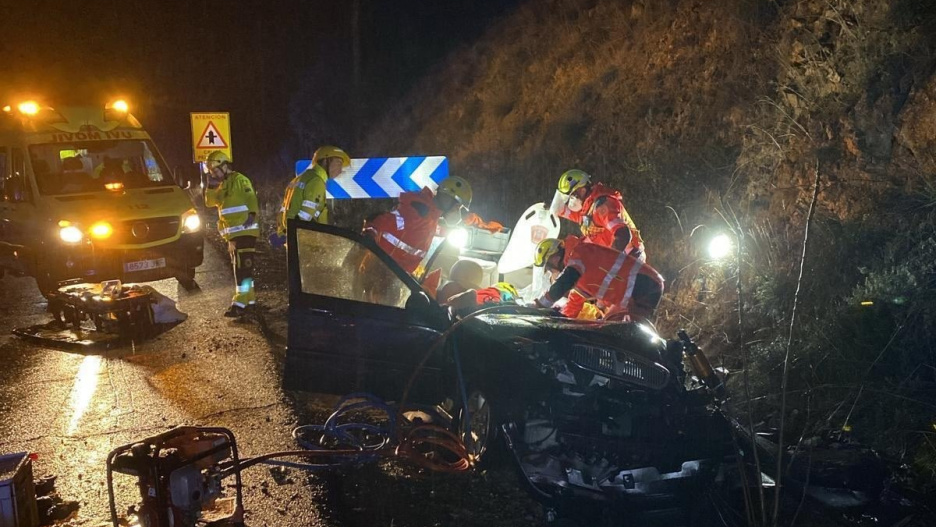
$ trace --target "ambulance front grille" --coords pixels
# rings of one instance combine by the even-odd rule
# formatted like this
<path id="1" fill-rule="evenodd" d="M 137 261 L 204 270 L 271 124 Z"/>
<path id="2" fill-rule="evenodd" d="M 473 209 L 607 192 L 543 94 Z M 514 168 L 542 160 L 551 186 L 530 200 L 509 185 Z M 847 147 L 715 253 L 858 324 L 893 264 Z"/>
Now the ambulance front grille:
<path id="1" fill-rule="evenodd" d="M 175 216 L 138 220 L 130 220 L 122 222 L 115 228 L 114 241 L 119 244 L 142 244 L 154 242 L 174 237 L 179 233 L 180 223 L 180 218 Z"/>

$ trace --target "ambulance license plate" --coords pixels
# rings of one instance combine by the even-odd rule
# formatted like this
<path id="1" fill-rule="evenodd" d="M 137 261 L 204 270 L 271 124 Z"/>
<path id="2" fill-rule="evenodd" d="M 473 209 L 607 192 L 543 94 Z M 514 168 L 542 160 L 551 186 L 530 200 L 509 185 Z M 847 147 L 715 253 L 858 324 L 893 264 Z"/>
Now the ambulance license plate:
<path id="1" fill-rule="evenodd" d="M 141 260 L 142 261 L 128 262 L 124 263 L 124 272 L 132 272 L 149 270 L 166 267 L 166 262 L 165 258 L 157 258 L 159 259 Z"/>

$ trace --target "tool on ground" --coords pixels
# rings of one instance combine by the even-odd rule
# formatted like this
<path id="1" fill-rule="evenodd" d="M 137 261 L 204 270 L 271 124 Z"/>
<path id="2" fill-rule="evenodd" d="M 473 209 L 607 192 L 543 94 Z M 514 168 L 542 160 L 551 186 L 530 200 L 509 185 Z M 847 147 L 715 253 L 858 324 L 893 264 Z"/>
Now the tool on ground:
<path id="1" fill-rule="evenodd" d="M 0 455 L 0 527 L 36 527 L 38 523 L 38 515 L 32 468 L 32 461 L 29 453 L 22 452 L 13 454 Z"/>
<path id="2" fill-rule="evenodd" d="M 230 430 L 223 428 L 193 427 L 177 427 L 160 434 L 115 448 L 106 458 L 107 480 L 111 520 L 114 527 L 118 527 L 118 521 L 113 479 L 114 472 L 137 477 L 142 502 L 138 510 L 139 524 L 143 527 L 189 527 L 201 522 L 227 522 L 242 523 L 244 510 L 241 485 L 240 464 L 235 438 Z M 233 496 L 224 496 L 222 480 L 230 476 L 234 478 Z"/>
<path id="3" fill-rule="evenodd" d="M 54 319 L 51 323 L 14 329 L 13 333 L 24 338 L 42 343 L 82 349 L 92 347 L 110 347 L 154 337 L 162 325 L 179 323 L 186 318 L 185 314 L 178 312 L 172 300 L 160 294 L 150 286 L 122 284 L 118 279 L 99 283 L 68 283 L 49 295 L 49 311 Z"/>

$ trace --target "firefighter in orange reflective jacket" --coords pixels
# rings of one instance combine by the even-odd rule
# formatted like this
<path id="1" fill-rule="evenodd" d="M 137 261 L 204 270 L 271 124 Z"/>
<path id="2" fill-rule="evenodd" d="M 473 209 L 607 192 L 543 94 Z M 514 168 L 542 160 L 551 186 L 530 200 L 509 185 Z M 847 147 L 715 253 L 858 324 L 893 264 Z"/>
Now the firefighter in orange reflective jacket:
<path id="1" fill-rule="evenodd" d="M 443 180 L 435 194 L 427 188 L 417 192 L 402 193 L 399 197 L 399 203 L 392 211 L 381 214 L 365 223 L 364 233 L 374 238 L 378 245 L 394 259 L 403 269 L 412 274 L 416 271 L 426 254 L 438 227 L 439 220 L 444 218 L 447 224 L 454 225 L 461 221 L 461 211 L 469 208 L 472 197 L 472 189 L 468 182 L 456 176 Z"/>
<path id="2" fill-rule="evenodd" d="M 563 315 L 574 318 L 579 315 L 586 300 L 593 299 L 609 320 L 647 320 L 651 318 L 662 296 L 663 288 L 663 278 L 657 271 L 634 256 L 607 247 L 581 241 L 571 235 L 564 241 L 550 238 L 538 243 L 533 264 L 539 267 L 545 267 L 555 278 L 552 287 L 535 302 L 538 307 L 552 307 L 554 303 L 568 294 L 568 301 L 561 311 Z"/>
<path id="3" fill-rule="evenodd" d="M 633 255 L 646 262 L 644 243 L 634 222 L 624 207 L 620 192 L 612 189 L 600 183 L 593 183 L 590 175 L 580 170 L 572 169 L 562 174 L 558 183 L 556 195 L 551 208 L 555 214 L 581 225 L 581 230 L 586 242 L 594 243 Z"/>

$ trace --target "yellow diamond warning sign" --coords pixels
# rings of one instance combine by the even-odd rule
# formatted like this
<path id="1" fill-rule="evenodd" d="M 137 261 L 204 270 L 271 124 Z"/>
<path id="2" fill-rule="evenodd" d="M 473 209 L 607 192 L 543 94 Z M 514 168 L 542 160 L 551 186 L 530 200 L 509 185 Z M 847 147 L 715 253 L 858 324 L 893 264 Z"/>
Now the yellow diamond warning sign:
<path id="1" fill-rule="evenodd" d="M 191 113 L 193 156 L 195 162 L 203 162 L 212 151 L 219 150 L 224 152 L 233 160 L 231 144 L 230 125 L 229 113 L 223 112 L 201 112 L 199 113 Z"/>

